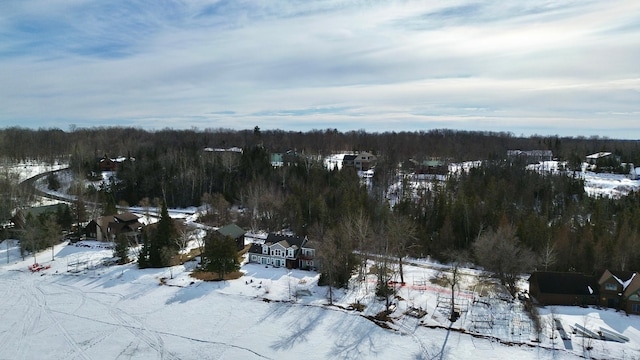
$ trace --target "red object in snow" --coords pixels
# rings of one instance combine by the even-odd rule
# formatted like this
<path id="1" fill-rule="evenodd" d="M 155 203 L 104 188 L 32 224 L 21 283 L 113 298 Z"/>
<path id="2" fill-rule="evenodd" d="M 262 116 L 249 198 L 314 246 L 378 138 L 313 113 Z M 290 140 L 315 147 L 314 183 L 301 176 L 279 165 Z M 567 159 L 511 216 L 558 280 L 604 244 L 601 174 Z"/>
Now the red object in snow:
<path id="1" fill-rule="evenodd" d="M 43 266 L 38 263 L 34 263 L 28 267 L 31 272 L 38 272 L 45 269 L 49 269 L 51 266 L 52 265 Z"/>

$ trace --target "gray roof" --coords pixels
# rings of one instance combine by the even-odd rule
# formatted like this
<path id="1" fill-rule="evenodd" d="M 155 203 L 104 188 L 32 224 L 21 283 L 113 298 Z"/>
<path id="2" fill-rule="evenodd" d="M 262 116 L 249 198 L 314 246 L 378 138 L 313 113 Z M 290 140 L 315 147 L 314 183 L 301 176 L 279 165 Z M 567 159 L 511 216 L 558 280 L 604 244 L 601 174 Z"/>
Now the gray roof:
<path id="1" fill-rule="evenodd" d="M 234 223 L 227 225 L 218 229 L 217 232 L 224 236 L 227 236 L 235 239 L 245 235 L 245 230 L 244 230 Z"/>

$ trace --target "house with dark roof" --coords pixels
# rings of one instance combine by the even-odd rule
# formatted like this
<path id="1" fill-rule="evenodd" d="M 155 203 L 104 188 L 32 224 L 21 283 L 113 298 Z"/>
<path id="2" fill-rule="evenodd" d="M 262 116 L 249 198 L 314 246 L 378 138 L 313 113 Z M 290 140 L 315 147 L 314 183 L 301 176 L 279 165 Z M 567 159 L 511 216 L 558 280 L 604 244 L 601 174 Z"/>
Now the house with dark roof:
<path id="1" fill-rule="evenodd" d="M 622 298 L 624 310 L 628 313 L 635 314 L 640 314 L 640 276 L 638 273 L 634 273 L 632 277 L 628 281 L 624 290 Z"/>
<path id="2" fill-rule="evenodd" d="M 223 236 L 231 238 L 235 240 L 237 250 L 242 250 L 245 245 L 245 235 L 246 231 L 234 223 L 227 225 L 222 227 L 216 230 L 216 232 Z"/>
<path id="3" fill-rule="evenodd" d="M 361 152 L 358 154 L 348 154 L 344 155 L 342 162 L 342 167 L 352 167 L 359 171 L 365 171 L 369 170 L 375 166 L 377 161 L 377 157 L 369 152 Z"/>
<path id="4" fill-rule="evenodd" d="M 596 305 L 598 302 L 599 288 L 597 279 L 593 276 L 579 273 L 561 272 L 533 272 L 529 279 L 529 293 L 540 305 L 579 305 L 583 306 L 590 305 Z"/>
<path id="5" fill-rule="evenodd" d="M 539 304 L 546 305 L 599 305 L 605 307 L 623 310 L 631 314 L 640 314 L 640 277 L 637 272 L 604 270 L 600 276 L 587 275 L 578 273 L 550 272 L 534 272 L 529 279 L 529 293 Z"/>
<path id="6" fill-rule="evenodd" d="M 99 241 L 114 241 L 118 235 L 123 234 L 133 240 L 138 241 L 142 226 L 142 224 L 138 221 L 139 217 L 132 213 L 127 212 L 119 214 L 104 216 L 91 220 L 85 228 L 85 233 L 88 237 L 92 237 Z"/>
<path id="7" fill-rule="evenodd" d="M 315 249 L 311 248 L 307 246 L 308 239 L 305 237 L 270 233 L 264 243 L 256 243 L 252 244 L 248 252 L 248 261 L 251 263 L 256 263 L 278 267 L 309 269 L 315 268 Z"/>
<path id="8" fill-rule="evenodd" d="M 600 305 L 612 308 L 625 310 L 628 313 L 640 314 L 640 277 L 637 272 L 625 271 L 613 271 L 605 270 L 599 279 L 600 289 Z"/>
<path id="9" fill-rule="evenodd" d="M 611 308 L 620 308 L 621 303 L 624 291 L 630 280 L 634 275 L 634 272 L 624 271 L 619 271 L 613 272 L 606 269 L 599 278 L 598 282 L 600 289 L 600 305 Z"/>

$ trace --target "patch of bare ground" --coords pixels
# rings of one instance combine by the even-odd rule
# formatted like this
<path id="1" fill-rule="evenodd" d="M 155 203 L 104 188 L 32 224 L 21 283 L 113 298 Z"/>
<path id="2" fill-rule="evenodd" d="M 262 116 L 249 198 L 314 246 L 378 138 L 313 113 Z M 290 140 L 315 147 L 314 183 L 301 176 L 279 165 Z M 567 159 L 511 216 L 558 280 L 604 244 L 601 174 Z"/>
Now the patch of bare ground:
<path id="1" fill-rule="evenodd" d="M 233 272 L 231 273 L 225 274 L 223 278 L 221 279 L 218 273 L 198 270 L 194 270 L 190 275 L 192 277 L 204 281 L 217 281 L 232 280 L 237 279 L 243 276 L 243 273 L 240 271 Z"/>
<path id="2" fill-rule="evenodd" d="M 388 322 L 389 323 L 393 324 L 394 323 L 388 311 L 382 311 L 380 312 L 374 316 L 368 315 L 361 315 L 365 318 L 371 321 L 382 328 L 390 330 L 394 330 L 389 326 Z"/>

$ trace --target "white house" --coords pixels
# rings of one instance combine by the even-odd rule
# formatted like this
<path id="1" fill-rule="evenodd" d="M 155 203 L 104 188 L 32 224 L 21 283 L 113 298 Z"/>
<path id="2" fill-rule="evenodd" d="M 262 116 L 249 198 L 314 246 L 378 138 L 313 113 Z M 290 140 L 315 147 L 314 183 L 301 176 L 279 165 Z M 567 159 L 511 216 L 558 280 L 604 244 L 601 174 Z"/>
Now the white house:
<path id="1" fill-rule="evenodd" d="M 308 239 L 297 236 L 270 233 L 264 243 L 253 243 L 248 252 L 248 260 L 252 263 L 256 263 L 278 267 L 295 268 L 310 269 L 315 267 L 314 259 L 315 257 L 315 250 L 306 246 Z"/>

